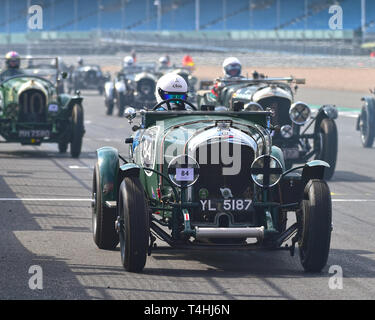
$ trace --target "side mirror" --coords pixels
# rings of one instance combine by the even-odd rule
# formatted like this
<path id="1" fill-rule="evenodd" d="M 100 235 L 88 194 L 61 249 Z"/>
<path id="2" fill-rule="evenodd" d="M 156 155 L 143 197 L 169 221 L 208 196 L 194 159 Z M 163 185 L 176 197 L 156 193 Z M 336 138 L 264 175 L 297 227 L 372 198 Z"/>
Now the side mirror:
<path id="1" fill-rule="evenodd" d="M 136 111 L 133 107 L 129 107 L 125 109 L 124 114 L 125 118 L 127 118 L 130 124 L 131 122 L 132 124 L 132 120 L 136 117 Z"/>

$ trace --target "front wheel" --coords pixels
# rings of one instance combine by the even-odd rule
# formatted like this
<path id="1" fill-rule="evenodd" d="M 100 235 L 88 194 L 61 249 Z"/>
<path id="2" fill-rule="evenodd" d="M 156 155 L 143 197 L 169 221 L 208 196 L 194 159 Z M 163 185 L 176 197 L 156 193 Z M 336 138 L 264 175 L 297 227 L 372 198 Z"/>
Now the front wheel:
<path id="1" fill-rule="evenodd" d="M 322 180 L 310 180 L 304 190 L 305 198 L 302 202 L 301 215 L 298 220 L 300 228 L 299 250 L 300 260 L 305 271 L 310 272 L 320 272 L 326 264 L 327 262 L 330 245 L 332 226 L 332 208 L 330 191 L 326 182 Z"/>
<path id="2" fill-rule="evenodd" d="M 366 105 L 362 107 L 361 113 L 358 120 L 359 120 L 359 125 L 358 125 L 360 132 L 361 140 L 363 147 L 367 148 L 371 148 L 373 144 L 375 135 L 375 125 L 373 110 L 370 109 L 370 106 Z"/>
<path id="3" fill-rule="evenodd" d="M 77 104 L 73 106 L 72 117 L 72 136 L 70 148 L 71 156 L 74 158 L 78 158 L 81 152 L 83 136 L 84 134 L 84 120 L 83 109 L 81 105 Z"/>
<path id="4" fill-rule="evenodd" d="M 316 159 L 322 160 L 326 162 L 330 165 L 330 168 L 325 168 L 324 175 L 324 179 L 329 180 L 331 179 L 334 173 L 336 165 L 337 160 L 338 146 L 338 137 L 337 128 L 335 122 L 331 119 L 325 118 L 321 121 L 317 134 L 318 137 L 315 143 L 319 144 L 318 145 L 318 153 Z"/>
<path id="5" fill-rule="evenodd" d="M 145 266 L 148 249 L 148 242 L 150 234 L 149 219 L 146 201 L 143 187 L 140 181 L 137 177 L 126 177 L 121 184 L 119 192 L 119 204 L 118 208 L 119 220 L 119 234 L 121 258 L 122 263 L 125 269 L 130 272 L 141 272 Z"/>
<path id="6" fill-rule="evenodd" d="M 93 239 L 98 248 L 107 250 L 111 250 L 115 249 L 119 241 L 118 235 L 115 229 L 116 214 L 116 210 L 112 208 L 108 208 L 104 205 L 102 197 L 100 175 L 99 168 L 98 164 L 94 168 L 92 191 L 92 223 Z"/>

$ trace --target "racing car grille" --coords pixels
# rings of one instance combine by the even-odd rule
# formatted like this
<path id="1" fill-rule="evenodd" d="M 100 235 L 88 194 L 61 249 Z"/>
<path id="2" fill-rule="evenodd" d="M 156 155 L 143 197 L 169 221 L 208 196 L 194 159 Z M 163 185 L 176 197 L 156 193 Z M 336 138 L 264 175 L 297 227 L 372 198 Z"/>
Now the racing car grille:
<path id="1" fill-rule="evenodd" d="M 44 93 L 39 90 L 35 89 L 31 89 L 25 91 L 20 94 L 19 101 L 19 122 L 46 122 L 46 98 Z"/>
<path id="2" fill-rule="evenodd" d="M 193 188 L 193 196 L 198 202 L 200 198 L 200 191 L 205 190 L 209 191 L 207 199 L 217 199 L 220 201 L 224 199 L 223 190 L 230 190 L 233 199 L 252 199 L 253 191 L 251 180 L 250 166 L 254 159 L 254 153 L 253 149 L 247 146 L 241 146 L 240 161 L 235 162 L 240 164 L 239 172 L 234 175 L 223 175 L 223 168 L 229 168 L 233 165 L 224 164 L 221 157 L 217 157 L 216 152 L 211 152 L 213 146 L 209 145 L 201 149 L 196 149 L 196 158 L 200 166 L 200 175 Z M 192 217 L 192 222 L 197 223 L 213 223 L 217 212 L 210 214 L 204 213 L 199 209 L 194 209 Z M 234 223 L 250 222 L 253 215 L 241 213 L 242 214 L 234 214 Z M 233 145 L 229 144 L 229 154 L 232 158 Z M 200 157 L 202 152 L 207 153 L 207 162 L 206 156 Z M 204 159 L 202 164 L 202 158 Z"/>
<path id="3" fill-rule="evenodd" d="M 272 124 L 281 126 L 287 124 L 291 124 L 290 115 L 289 117 L 290 102 L 289 100 L 284 98 L 278 97 L 271 97 L 269 98 L 265 98 L 258 101 L 258 102 L 264 109 L 269 108 L 274 112 L 274 116 L 272 118 Z"/>
<path id="4" fill-rule="evenodd" d="M 94 70 L 89 70 L 86 75 L 86 81 L 91 84 L 96 84 L 98 80 L 97 77 L 97 72 Z"/>
<path id="5" fill-rule="evenodd" d="M 142 79 L 138 81 L 137 86 L 137 90 L 140 95 L 145 99 L 148 99 L 153 100 L 154 98 L 155 84 L 153 80 L 149 79 Z"/>

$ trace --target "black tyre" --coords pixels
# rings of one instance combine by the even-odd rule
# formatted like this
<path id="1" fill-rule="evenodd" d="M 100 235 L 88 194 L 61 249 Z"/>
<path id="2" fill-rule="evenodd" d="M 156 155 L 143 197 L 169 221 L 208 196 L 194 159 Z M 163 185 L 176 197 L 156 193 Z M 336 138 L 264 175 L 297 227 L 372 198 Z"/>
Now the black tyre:
<path id="1" fill-rule="evenodd" d="M 135 177 L 126 177 L 121 184 L 119 192 L 119 197 L 118 214 L 120 218 L 119 234 L 121 257 L 122 264 L 127 271 L 132 272 L 141 272 L 145 266 L 148 249 L 148 243 L 150 234 L 149 219 L 147 205 L 145 200 L 144 189 L 139 179 Z"/>
<path id="2" fill-rule="evenodd" d="M 310 272 L 320 272 L 326 264 L 327 262 L 330 245 L 332 225 L 332 208 L 330 191 L 326 182 L 322 180 L 310 180 L 306 186 L 304 191 L 305 195 L 305 199 L 302 203 L 301 217 L 299 222 L 301 230 L 300 231 L 299 249 L 300 261 L 305 271 Z"/>
<path id="3" fill-rule="evenodd" d="M 371 148 L 373 144 L 374 140 L 375 132 L 375 118 L 374 111 L 370 106 L 366 105 L 362 107 L 361 113 L 359 117 L 359 127 L 361 140 L 363 147 L 367 148 Z"/>
<path id="4" fill-rule="evenodd" d="M 117 102 L 118 114 L 116 114 L 120 117 L 124 116 L 124 113 L 126 105 L 126 100 L 125 95 L 120 93 L 117 97 Z"/>
<path id="5" fill-rule="evenodd" d="M 101 249 L 111 250 L 115 249 L 119 242 L 119 238 L 117 233 L 115 229 L 116 213 L 116 209 L 109 208 L 105 207 L 102 200 L 102 196 L 100 190 L 100 181 L 99 168 L 96 164 L 94 171 L 93 177 L 92 196 L 93 201 L 92 208 L 92 224 L 93 238 L 96 245 Z"/>
<path id="6" fill-rule="evenodd" d="M 59 141 L 58 146 L 59 153 L 63 154 L 67 152 L 68 144 L 67 142 L 60 142 Z"/>
<path id="7" fill-rule="evenodd" d="M 338 146 L 338 136 L 336 124 L 332 119 L 324 118 L 321 122 L 318 128 L 318 139 L 316 142 L 318 145 L 318 149 L 319 151 L 316 157 L 316 159 L 322 160 L 328 163 L 331 167 L 325 169 L 324 179 L 329 180 L 331 179 L 334 173 L 336 165 L 337 160 Z"/>
<path id="8" fill-rule="evenodd" d="M 72 113 L 72 137 L 70 147 L 71 156 L 74 158 L 78 158 L 81 152 L 83 136 L 84 134 L 84 120 L 83 109 L 81 105 L 76 104 L 73 108 Z"/>
<path id="9" fill-rule="evenodd" d="M 113 101 L 111 102 L 107 102 L 106 105 L 106 115 L 112 115 L 113 113 L 114 105 Z"/>

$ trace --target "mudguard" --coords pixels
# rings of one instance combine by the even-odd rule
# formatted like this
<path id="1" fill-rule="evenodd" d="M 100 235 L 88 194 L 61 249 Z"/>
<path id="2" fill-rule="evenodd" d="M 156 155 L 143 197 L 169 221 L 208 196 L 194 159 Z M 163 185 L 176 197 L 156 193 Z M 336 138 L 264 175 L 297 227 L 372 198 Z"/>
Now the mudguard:
<path id="1" fill-rule="evenodd" d="M 99 167 L 100 184 L 100 189 L 102 193 L 102 200 L 104 204 L 107 201 L 117 201 L 118 187 L 119 161 L 118 150 L 114 148 L 110 147 L 103 147 L 97 150 L 97 164 Z"/>
<path id="2" fill-rule="evenodd" d="M 271 154 L 272 156 L 279 160 L 282 166 L 283 171 L 285 171 L 285 165 L 284 156 L 282 151 L 279 147 L 273 146 L 272 145 Z"/>
<path id="3" fill-rule="evenodd" d="M 314 179 L 318 179 L 323 180 L 324 178 L 324 172 L 325 168 L 329 168 L 330 166 L 327 162 L 320 160 L 314 160 L 309 162 L 307 162 L 302 171 L 302 179 L 305 185 L 307 184 L 309 180 Z"/>
<path id="4" fill-rule="evenodd" d="M 315 133 L 319 132 L 319 127 L 320 129 L 321 122 L 324 118 L 328 118 L 329 119 L 334 120 L 338 118 L 338 113 L 337 108 L 333 105 L 323 105 L 318 111 L 317 115 L 315 119 L 315 127 L 314 131 Z"/>
<path id="5" fill-rule="evenodd" d="M 137 164 L 133 163 L 127 163 L 120 166 L 120 177 L 121 181 L 126 177 L 131 177 L 129 176 L 135 177 L 139 177 L 140 173 L 140 168 Z"/>

